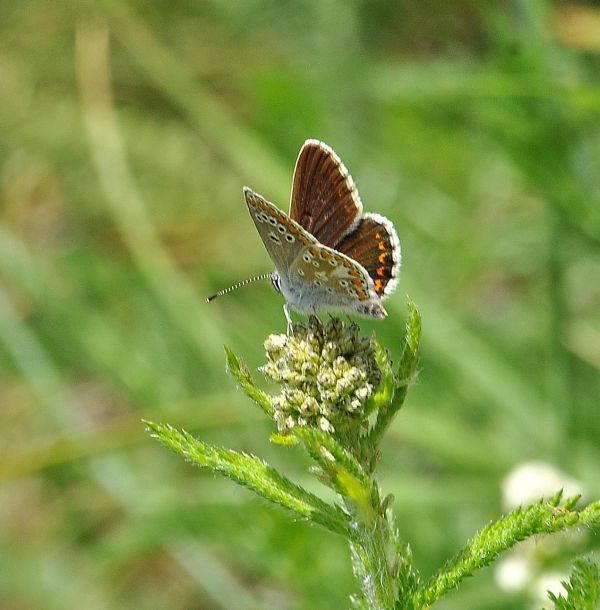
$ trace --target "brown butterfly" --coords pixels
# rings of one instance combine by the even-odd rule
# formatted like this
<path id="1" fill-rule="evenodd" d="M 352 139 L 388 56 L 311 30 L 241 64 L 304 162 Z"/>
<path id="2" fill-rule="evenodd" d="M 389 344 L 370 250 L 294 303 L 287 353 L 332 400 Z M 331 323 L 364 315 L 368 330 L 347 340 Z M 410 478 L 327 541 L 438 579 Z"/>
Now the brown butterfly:
<path id="1" fill-rule="evenodd" d="M 274 286 L 286 298 L 285 313 L 290 326 L 289 308 L 304 313 L 316 313 L 320 311 L 342 311 L 382 319 L 387 315 L 382 302 L 396 287 L 401 261 L 400 244 L 393 223 L 379 214 L 365 213 L 354 181 L 336 153 L 327 145 L 317 140 L 307 140 L 301 148 L 295 167 L 289 216 L 246 186 L 244 192 L 249 211 L 261 238 L 276 268 L 276 272 L 258 276 L 215 294 L 209 300 L 256 279 L 270 278 Z"/>

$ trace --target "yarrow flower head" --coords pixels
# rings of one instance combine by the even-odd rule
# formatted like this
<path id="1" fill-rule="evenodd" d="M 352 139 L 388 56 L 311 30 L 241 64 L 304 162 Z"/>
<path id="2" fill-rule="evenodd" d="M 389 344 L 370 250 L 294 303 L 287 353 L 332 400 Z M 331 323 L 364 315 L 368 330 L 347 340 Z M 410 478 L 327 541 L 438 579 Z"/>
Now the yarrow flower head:
<path id="1" fill-rule="evenodd" d="M 347 324 L 335 318 L 325 325 L 312 315 L 307 324 L 294 325 L 292 335 L 270 335 L 264 343 L 268 361 L 260 370 L 270 379 L 281 384 L 281 392 L 273 398 L 274 418 L 280 432 L 287 432 L 297 426 L 318 428 L 327 433 L 335 433 L 337 429 L 365 423 L 368 416 L 366 404 L 381 380 L 381 374 L 375 358 L 376 345 L 374 340 L 358 336 L 359 326 L 353 323 Z"/>

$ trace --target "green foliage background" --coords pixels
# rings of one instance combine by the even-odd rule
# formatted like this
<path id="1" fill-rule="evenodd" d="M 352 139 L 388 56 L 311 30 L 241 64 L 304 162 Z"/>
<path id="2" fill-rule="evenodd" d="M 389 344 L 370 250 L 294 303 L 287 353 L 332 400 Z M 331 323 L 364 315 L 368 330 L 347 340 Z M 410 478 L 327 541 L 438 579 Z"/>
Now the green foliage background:
<path id="1" fill-rule="evenodd" d="M 399 525 L 424 575 L 432 572 L 478 529 L 501 514 L 500 481 L 513 466 L 532 459 L 549 461 L 582 481 L 588 500 L 600 497 L 600 11 L 594 3 L 450 0 L 446 2 L 309 0 L 298 2 L 54 2 L 1 0 L 0 5 L 0 525 L 0 608 L 318 609 L 346 607 L 353 584 L 345 542 L 287 517 L 230 483 L 189 467 L 144 436 L 142 418 L 184 427 L 210 442 L 256 453 L 313 490 L 302 456 L 267 444 L 272 427 L 225 375 L 224 343 L 255 367 L 263 362 L 262 339 L 285 328 L 280 299 L 265 283 L 247 288 L 208 306 L 204 296 L 233 282 L 272 268 L 242 202 L 244 183 L 286 209 L 295 157 L 304 138 L 320 138 L 335 148 L 357 181 L 365 206 L 394 220 L 405 254 L 401 281 L 385 322 L 361 324 L 393 352 L 402 333 L 408 292 L 423 315 L 423 371 L 383 447 L 382 487 L 394 495 Z M 498 590 L 489 569 L 439 605 L 440 609 L 529 609 L 527 597 Z M 593 550 L 599 541 L 589 534 L 575 551 Z"/>

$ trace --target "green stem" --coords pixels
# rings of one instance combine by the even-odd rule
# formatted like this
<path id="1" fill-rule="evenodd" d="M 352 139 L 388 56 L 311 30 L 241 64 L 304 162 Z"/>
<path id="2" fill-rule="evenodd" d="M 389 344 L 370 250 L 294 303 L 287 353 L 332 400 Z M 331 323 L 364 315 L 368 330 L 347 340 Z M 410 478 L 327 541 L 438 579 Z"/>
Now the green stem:
<path id="1" fill-rule="evenodd" d="M 397 554 L 396 535 L 392 517 L 388 510 L 382 513 L 379 506 L 377 485 L 373 481 L 372 486 L 373 510 L 366 515 L 362 512 L 362 520 L 353 522 L 356 529 L 355 541 L 350 542 L 354 573 L 358 581 L 363 595 L 364 607 L 370 610 L 390 610 L 395 607 L 395 603 L 398 598 L 398 574 L 399 558 Z"/>

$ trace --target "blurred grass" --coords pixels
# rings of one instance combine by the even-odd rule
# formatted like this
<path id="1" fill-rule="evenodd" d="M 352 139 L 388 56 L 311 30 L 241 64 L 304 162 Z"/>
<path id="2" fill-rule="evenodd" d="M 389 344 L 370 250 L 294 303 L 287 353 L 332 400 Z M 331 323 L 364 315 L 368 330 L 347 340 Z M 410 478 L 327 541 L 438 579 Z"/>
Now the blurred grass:
<path id="1" fill-rule="evenodd" d="M 341 155 L 359 185 L 366 209 L 390 216 L 398 228 L 405 254 L 401 282 L 385 324 L 364 322 L 396 356 L 408 292 L 422 310 L 425 335 L 423 373 L 385 444 L 382 486 L 394 494 L 403 535 L 411 542 L 419 568 L 428 575 L 474 531 L 501 513 L 499 482 L 511 467 L 527 459 L 546 459 L 581 480 L 589 498 L 600 497 L 600 413 L 598 409 L 600 356 L 600 14 L 593 4 L 554 2 L 412 2 L 196 3 L 172 4 L 105 1 L 97 4 L 0 2 L 0 390 L 3 458 L 0 470 L 0 608 L 345 608 L 352 583 L 345 545 L 252 499 L 247 493 L 181 464 L 145 438 L 141 418 L 182 425 L 212 442 L 259 454 L 315 490 L 300 456 L 267 445 L 269 426 L 225 377 L 223 343 L 243 355 L 252 369 L 260 364 L 266 333 L 284 328 L 280 297 L 260 284 L 206 306 L 205 294 L 271 267 L 244 209 L 240 189 L 245 183 L 286 208 L 295 156 L 305 137 L 323 138 Z M 440 608 L 529 608 L 529 600 L 497 590 L 490 571 L 441 604 Z M 579 550 L 598 545 L 590 535 Z"/>

